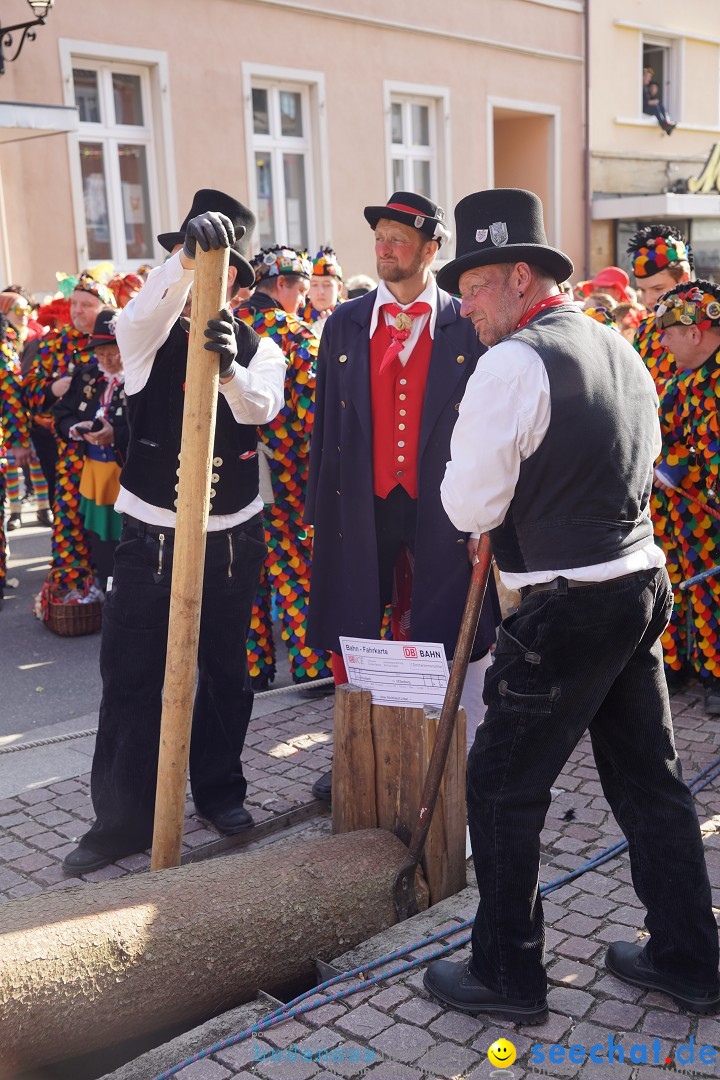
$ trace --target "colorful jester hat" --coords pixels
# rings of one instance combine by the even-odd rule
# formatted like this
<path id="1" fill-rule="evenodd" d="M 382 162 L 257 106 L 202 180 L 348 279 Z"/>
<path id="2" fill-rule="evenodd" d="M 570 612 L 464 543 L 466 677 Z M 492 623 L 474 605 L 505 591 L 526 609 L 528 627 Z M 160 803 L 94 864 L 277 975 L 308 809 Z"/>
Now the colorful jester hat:
<path id="1" fill-rule="evenodd" d="M 342 268 L 338 262 L 336 254 L 332 248 L 327 247 L 320 250 L 313 259 L 312 270 L 313 276 L 328 276 L 333 277 L 341 281 L 343 280 Z"/>
<path id="2" fill-rule="evenodd" d="M 601 324 L 614 329 L 618 329 L 612 314 L 606 307 L 599 306 L 583 309 L 585 314 Z"/>
<path id="3" fill-rule="evenodd" d="M 299 252 L 287 246 L 277 245 L 273 247 L 261 250 L 252 260 L 252 265 L 255 271 L 256 285 L 268 278 L 287 275 L 304 277 L 310 279 L 314 269 L 306 251 Z"/>
<path id="4" fill-rule="evenodd" d="M 683 262 L 687 262 L 692 270 L 694 263 L 691 247 L 682 234 L 672 226 L 658 225 L 650 225 L 640 230 L 631 237 L 627 250 L 633 261 L 633 271 L 637 279 L 647 279 L 673 265 Z"/>
<path id="5" fill-rule="evenodd" d="M 676 324 L 688 326 L 695 325 L 701 330 L 720 328 L 720 286 L 707 280 L 699 279 L 693 282 L 684 282 L 664 295 L 655 309 L 655 322 L 658 329 L 665 329 Z"/>

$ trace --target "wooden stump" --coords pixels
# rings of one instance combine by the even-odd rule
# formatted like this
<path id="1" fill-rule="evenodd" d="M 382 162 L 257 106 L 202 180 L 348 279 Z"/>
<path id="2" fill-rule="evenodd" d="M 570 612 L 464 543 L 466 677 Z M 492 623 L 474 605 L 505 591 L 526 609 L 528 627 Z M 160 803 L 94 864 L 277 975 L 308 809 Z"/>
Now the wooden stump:
<path id="1" fill-rule="evenodd" d="M 410 708 L 373 705 L 370 692 L 348 685 L 336 687 L 334 726 L 332 820 L 334 833 L 352 832 L 359 829 L 378 828 L 392 832 L 408 845 L 414 827 L 439 720 L 439 711 L 431 708 Z M 465 887 L 466 813 L 465 799 L 466 725 L 464 710 L 459 709 L 447 762 L 421 865 L 430 891 L 430 903 L 435 904 Z"/>

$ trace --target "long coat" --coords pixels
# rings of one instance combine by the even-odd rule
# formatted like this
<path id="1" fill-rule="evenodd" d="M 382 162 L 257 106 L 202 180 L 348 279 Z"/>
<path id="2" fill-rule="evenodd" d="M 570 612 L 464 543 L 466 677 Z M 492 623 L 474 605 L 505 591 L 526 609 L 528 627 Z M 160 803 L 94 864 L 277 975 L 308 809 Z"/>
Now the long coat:
<path id="1" fill-rule="evenodd" d="M 339 651 L 339 635 L 377 638 L 382 618 L 374 514 L 373 467 L 373 427 L 369 359 L 369 329 L 376 291 L 339 306 L 327 321 L 320 343 L 316 388 L 315 419 L 311 448 L 305 519 L 315 530 L 307 640 L 314 647 Z M 410 631 L 411 640 L 444 643 L 448 658 L 453 655 L 471 574 L 466 545 L 468 536 L 454 528 L 441 505 L 440 486 L 450 454 L 450 438 L 466 384 L 476 365 L 481 348 L 469 320 L 460 319 L 458 301 L 438 289 L 438 309 L 422 416 L 419 442 L 417 523 Z M 493 640 L 499 616 L 494 582 L 491 578 L 475 643 L 475 657 L 486 650 Z"/>

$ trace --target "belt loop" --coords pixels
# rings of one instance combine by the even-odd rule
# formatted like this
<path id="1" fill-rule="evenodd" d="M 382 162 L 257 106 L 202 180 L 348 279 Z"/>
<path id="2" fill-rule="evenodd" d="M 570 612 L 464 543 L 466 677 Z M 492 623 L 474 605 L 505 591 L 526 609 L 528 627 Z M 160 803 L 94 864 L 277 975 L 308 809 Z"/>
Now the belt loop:
<path id="1" fill-rule="evenodd" d="M 568 579 L 562 576 L 558 576 L 557 581 L 558 583 L 557 587 L 557 591 L 562 595 L 567 595 L 569 586 L 568 585 Z"/>
<path id="2" fill-rule="evenodd" d="M 144 539 L 146 532 L 146 526 L 144 522 L 138 520 L 138 536 L 140 539 Z"/>

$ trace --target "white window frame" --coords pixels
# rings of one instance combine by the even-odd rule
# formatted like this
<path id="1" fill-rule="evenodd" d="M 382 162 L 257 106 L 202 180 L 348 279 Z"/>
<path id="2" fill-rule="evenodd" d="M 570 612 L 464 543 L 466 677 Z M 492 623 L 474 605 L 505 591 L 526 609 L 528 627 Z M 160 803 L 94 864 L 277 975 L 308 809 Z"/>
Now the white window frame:
<path id="1" fill-rule="evenodd" d="M 178 216 L 167 54 L 159 51 L 110 45 L 60 38 L 59 45 L 65 105 L 75 105 L 73 69 L 98 69 L 101 109 L 112 89 L 112 73 L 140 75 L 144 124 L 142 128 L 126 125 L 111 125 L 82 122 L 78 131 L 68 136 L 68 147 L 78 268 L 91 267 L 105 261 L 89 259 L 79 147 L 80 142 L 101 142 L 105 148 L 105 169 L 113 266 L 120 272 L 131 272 L 144 263 L 160 262 L 165 254 L 157 243 L 156 234 L 178 228 Z M 113 143 L 129 142 L 145 146 L 148 177 L 148 192 L 152 229 L 152 255 L 141 258 L 120 258 L 121 253 L 126 253 L 123 209 L 117 193 L 121 192 L 117 154 L 106 153 Z"/>
<path id="2" fill-rule="evenodd" d="M 308 249 L 312 255 L 323 244 L 332 244 L 328 141 L 327 137 L 325 75 L 320 72 L 251 63 L 242 63 L 247 181 L 250 207 L 258 208 L 255 152 L 264 152 L 271 155 L 276 235 L 272 242 L 288 243 L 282 160 L 282 153 L 303 153 L 305 157 L 305 176 Z M 256 135 L 254 131 L 252 96 L 253 88 L 275 91 L 269 95 L 269 110 L 276 110 L 275 125 L 279 124 L 279 91 L 299 92 L 301 96 L 304 135 L 300 137 Z M 255 250 L 261 246 L 257 232 L 252 239 Z"/>
<path id="3" fill-rule="evenodd" d="M 639 63 L 638 67 L 640 84 L 639 114 L 650 127 L 657 124 L 656 117 L 643 113 L 643 88 L 642 75 L 644 68 L 644 45 L 666 48 L 668 52 L 668 68 L 665 72 L 666 86 L 661 87 L 662 102 L 675 123 L 683 116 L 683 92 L 685 57 L 685 39 L 642 31 L 639 36 Z"/>
<path id="4" fill-rule="evenodd" d="M 487 117 L 486 121 L 487 141 L 486 155 L 487 167 L 486 188 L 495 187 L 494 166 L 494 109 L 506 109 L 521 113 L 545 115 L 551 117 L 550 134 L 549 160 L 550 174 L 548 180 L 549 188 L 554 193 L 550 205 L 544 205 L 544 213 L 546 233 L 550 244 L 562 249 L 561 225 L 562 221 L 562 158 L 561 151 L 562 129 L 562 107 L 554 104 L 488 96 L 487 101 Z"/>
<path id="5" fill-rule="evenodd" d="M 395 188 L 393 181 L 393 161 L 401 159 L 408 162 L 417 159 L 431 160 L 431 174 L 432 200 L 445 209 L 447 221 L 451 221 L 452 198 L 450 99 L 450 88 L 433 85 L 383 81 L 386 159 L 386 181 L 387 197 L 391 196 Z M 409 116 L 409 109 L 412 104 L 426 105 L 430 107 L 429 120 L 430 154 L 426 155 L 417 147 L 401 146 L 392 142 L 392 104 L 399 102 L 403 104 L 404 116 Z M 452 257 L 453 245 L 449 244 L 440 248 L 439 259 L 444 261 Z M 403 190 L 414 190 L 411 185 Z"/>

